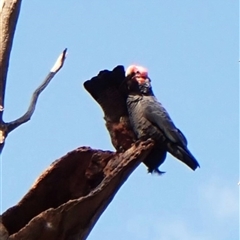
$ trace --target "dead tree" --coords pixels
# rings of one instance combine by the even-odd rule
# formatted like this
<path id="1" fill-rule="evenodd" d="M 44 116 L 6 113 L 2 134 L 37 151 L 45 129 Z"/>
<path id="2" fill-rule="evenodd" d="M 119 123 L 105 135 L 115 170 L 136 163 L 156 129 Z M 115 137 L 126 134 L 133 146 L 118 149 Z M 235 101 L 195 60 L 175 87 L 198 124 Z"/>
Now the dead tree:
<path id="1" fill-rule="evenodd" d="M 104 112 L 104 117 L 106 121 L 106 126 L 110 134 L 113 144 L 117 151 L 115 152 L 96 150 L 85 147 L 81 147 L 67 154 L 56 161 L 38 178 L 29 191 L 20 201 L 17 205 L 9 209 L 1 215 L 0 230 L 0 239 L 37 239 L 49 239 L 53 240 L 74 239 L 86 239 L 91 230 L 102 213 L 106 208 L 113 198 L 118 190 L 132 172 L 146 157 L 153 146 L 153 142 L 150 140 L 143 142 L 135 142 L 135 137 L 128 123 L 128 118 L 124 101 L 124 96 L 120 94 L 121 89 L 121 80 L 114 75 L 116 71 L 122 71 L 120 66 L 111 72 L 107 71 L 102 71 L 95 77 L 85 83 L 85 88 L 100 105 Z M 2 151 L 6 138 L 10 132 L 22 124 L 30 120 L 35 108 L 39 94 L 40 94 L 63 65 L 66 55 L 66 48 L 62 53 L 42 84 L 37 88 L 33 94 L 29 108 L 23 116 L 7 124 L 3 120 L 5 87 L 11 50 L 16 26 L 21 6 L 21 0 L 0 0 L 0 31 L 1 37 L 0 42 L 1 46 L 0 51 L 0 150 Z M 97 84 L 99 91 L 94 90 Z M 114 98 L 114 102 L 108 100 Z"/>

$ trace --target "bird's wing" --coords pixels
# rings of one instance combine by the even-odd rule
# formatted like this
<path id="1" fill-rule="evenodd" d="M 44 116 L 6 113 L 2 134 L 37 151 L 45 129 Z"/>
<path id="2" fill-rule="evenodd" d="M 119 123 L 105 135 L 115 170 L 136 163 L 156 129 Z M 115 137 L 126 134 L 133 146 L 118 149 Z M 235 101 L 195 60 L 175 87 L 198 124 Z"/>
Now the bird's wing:
<path id="1" fill-rule="evenodd" d="M 144 115 L 148 121 L 149 121 L 163 132 L 164 135 L 172 142 L 177 143 L 184 146 L 187 146 L 187 140 L 185 136 L 183 134 L 174 124 L 169 115 L 165 109 L 160 103 L 156 102 L 150 104 L 145 108 Z"/>

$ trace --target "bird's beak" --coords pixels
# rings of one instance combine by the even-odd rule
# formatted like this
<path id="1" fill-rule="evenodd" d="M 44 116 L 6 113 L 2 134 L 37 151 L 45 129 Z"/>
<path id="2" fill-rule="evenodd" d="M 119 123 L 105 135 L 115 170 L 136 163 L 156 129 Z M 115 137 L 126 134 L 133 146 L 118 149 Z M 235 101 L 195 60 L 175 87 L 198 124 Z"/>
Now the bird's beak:
<path id="1" fill-rule="evenodd" d="M 147 77 L 140 76 L 136 76 L 135 78 L 139 85 L 151 86 L 150 85 L 150 79 Z"/>

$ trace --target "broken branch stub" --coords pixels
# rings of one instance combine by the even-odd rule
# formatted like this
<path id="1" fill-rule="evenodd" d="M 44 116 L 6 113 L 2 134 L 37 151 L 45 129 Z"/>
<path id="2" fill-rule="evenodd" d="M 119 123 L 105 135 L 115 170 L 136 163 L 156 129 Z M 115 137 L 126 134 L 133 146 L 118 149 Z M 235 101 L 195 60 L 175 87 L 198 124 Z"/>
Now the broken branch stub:
<path id="1" fill-rule="evenodd" d="M 106 126 L 109 132 L 111 139 L 113 145 L 118 152 L 122 152 L 127 150 L 136 139 L 129 122 L 128 113 L 126 103 L 127 96 L 124 92 L 122 87 L 125 80 L 125 71 L 123 66 L 119 65 L 111 71 L 107 70 L 100 71 L 98 75 L 84 82 L 84 87 L 101 107 L 104 113 L 104 118 L 106 122 Z"/>
<path id="2" fill-rule="evenodd" d="M 64 49 L 64 50 L 60 55 L 56 61 L 54 65 L 50 71 L 51 72 L 56 74 L 62 67 L 66 58 L 67 52 L 67 48 Z"/>

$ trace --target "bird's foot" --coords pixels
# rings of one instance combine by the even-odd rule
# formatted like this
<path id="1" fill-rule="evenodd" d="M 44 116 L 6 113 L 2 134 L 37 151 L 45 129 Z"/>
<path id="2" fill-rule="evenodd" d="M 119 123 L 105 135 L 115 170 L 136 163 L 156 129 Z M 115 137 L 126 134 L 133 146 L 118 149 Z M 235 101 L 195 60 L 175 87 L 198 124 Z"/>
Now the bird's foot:
<path id="1" fill-rule="evenodd" d="M 160 169 L 156 169 L 150 170 L 148 168 L 148 172 L 152 174 L 156 174 L 160 176 L 161 175 L 165 174 L 166 173 L 159 170 Z"/>

